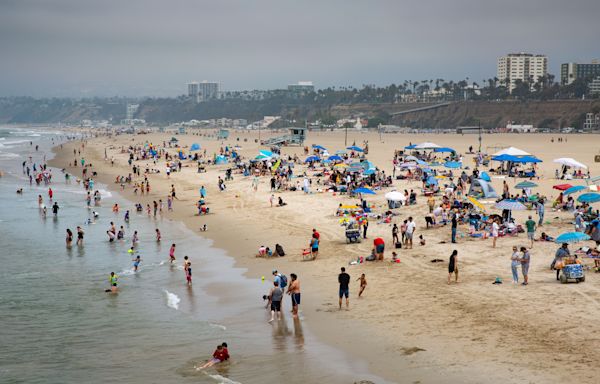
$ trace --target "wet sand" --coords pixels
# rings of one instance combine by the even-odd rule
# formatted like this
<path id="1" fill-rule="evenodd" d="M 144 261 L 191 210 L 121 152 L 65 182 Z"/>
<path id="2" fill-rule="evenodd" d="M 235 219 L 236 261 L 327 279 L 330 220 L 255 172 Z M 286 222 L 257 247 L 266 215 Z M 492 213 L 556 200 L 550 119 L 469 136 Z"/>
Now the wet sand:
<path id="1" fill-rule="evenodd" d="M 268 178 L 263 178 L 257 192 L 251 189 L 251 179 L 236 174 L 225 192 L 217 192 L 217 178 L 228 166 L 209 166 L 207 173 L 197 174 L 195 163 L 172 175 L 168 181 L 164 173 L 149 176 L 152 189 L 150 196 L 134 196 L 129 187 L 123 193 L 127 199 L 144 203 L 162 198 L 165 203 L 170 184 L 175 184 L 179 199 L 169 217 L 184 222 L 191 230 L 211 239 L 236 259 L 238 266 L 248 268 L 247 276 L 270 278 L 271 268 L 299 275 L 303 290 L 302 310 L 303 324 L 329 344 L 368 361 L 370 372 L 394 382 L 553 382 L 575 376 L 582 382 L 595 382 L 594 363 L 599 360 L 599 278 L 589 271 L 585 284 L 556 284 L 554 272 L 548 268 L 557 246 L 552 243 L 536 243 L 531 253 L 530 285 L 526 287 L 510 285 L 510 256 L 512 245 L 527 245 L 526 235 L 499 239 L 497 248 L 493 249 L 490 240 L 473 240 L 459 236 L 457 247 L 449 245 L 450 229 L 446 227 L 426 230 L 423 217 L 427 211 L 424 198 L 419 196 L 417 205 L 400 208 L 394 222 L 399 223 L 410 215 L 416 218 L 417 233 L 425 236 L 428 245 L 400 251 L 401 264 L 381 263 L 348 266 L 349 260 L 370 254 L 372 241 L 346 245 L 343 229 L 334 214 L 339 203 L 355 203 L 349 197 L 324 193 L 285 192 L 280 194 L 289 205 L 270 209 Z M 543 177 L 537 190 L 551 199 L 556 196 L 553 157 L 573 157 L 590 166 L 592 175 L 599 175 L 600 165 L 592 160 L 597 151 L 598 137 L 590 135 L 569 135 L 566 143 L 549 142 L 552 135 L 484 135 L 482 148 L 512 144 L 545 160 L 539 167 Z M 477 135 L 383 135 L 380 143 L 378 134 L 349 132 L 348 145 L 369 140 L 369 160 L 391 174 L 393 151 L 411 143 L 432 141 L 465 153 L 469 145 L 477 148 Z M 171 138 L 169 133 L 94 139 L 90 141 L 83 155 L 99 174 L 99 180 L 117 188 L 115 176 L 129 174 L 126 155 L 119 153 L 120 146 L 147 142 L 157 143 Z M 346 266 L 352 277 L 350 311 L 337 310 L 337 275 L 341 266 Z M 554 212 L 547 205 L 545 231 L 553 236 L 572 230 L 570 213 Z M 311 133 L 306 144 L 321 144 L 333 152 L 344 147 L 344 132 Z M 229 145 L 242 145 L 241 156 L 252 158 L 257 155 L 256 133 L 231 132 Z M 302 262 L 301 250 L 308 247 L 311 231 L 315 226 L 321 234 L 320 256 L 316 262 Z M 459 252 L 461 283 L 449 287 L 446 283 L 448 256 L 455 247 Z M 275 243 L 283 244 L 288 257 L 267 260 L 254 258 L 257 248 L 262 244 L 274 247 Z M 180 135 L 181 145 L 186 146 L 198 141 L 212 155 L 222 143 L 202 136 Z M 390 259 L 391 225 L 370 222 L 369 237 L 383 236 L 387 243 L 386 260 Z M 207 188 L 211 215 L 198 217 L 194 206 L 201 184 Z M 59 168 L 73 161 L 73 143 L 64 146 L 52 163 Z M 357 300 L 358 282 L 354 281 L 362 273 L 366 273 L 369 284 L 363 298 Z M 386 207 L 383 191 L 367 200 L 383 212 Z M 421 188 L 418 182 L 394 181 L 398 190 Z M 304 160 L 301 147 L 284 147 L 283 155 L 297 153 Z M 104 159 L 104 148 L 116 159 L 114 168 Z M 523 211 L 515 215 L 521 223 L 531 212 Z M 493 179 L 494 188 L 501 193 L 501 179 Z M 499 286 L 491 284 L 497 275 L 506 282 Z M 203 223 L 208 225 L 208 232 L 198 232 Z M 508 179 L 511 187 L 523 179 Z M 443 259 L 444 263 L 430 263 L 433 258 Z M 471 165 L 471 157 L 465 154 L 465 164 Z M 80 177 L 81 167 L 72 170 Z M 163 161 L 157 167 L 164 172 Z"/>

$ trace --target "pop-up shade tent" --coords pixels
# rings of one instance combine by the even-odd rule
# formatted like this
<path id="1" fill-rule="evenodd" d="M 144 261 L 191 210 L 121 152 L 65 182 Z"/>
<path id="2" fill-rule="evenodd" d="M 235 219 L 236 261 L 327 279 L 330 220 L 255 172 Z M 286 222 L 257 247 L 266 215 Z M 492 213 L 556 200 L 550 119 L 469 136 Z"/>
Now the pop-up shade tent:
<path id="1" fill-rule="evenodd" d="M 475 179 L 471 184 L 468 195 L 479 198 L 497 198 L 498 195 L 490 183 L 484 180 L 480 179 Z"/>

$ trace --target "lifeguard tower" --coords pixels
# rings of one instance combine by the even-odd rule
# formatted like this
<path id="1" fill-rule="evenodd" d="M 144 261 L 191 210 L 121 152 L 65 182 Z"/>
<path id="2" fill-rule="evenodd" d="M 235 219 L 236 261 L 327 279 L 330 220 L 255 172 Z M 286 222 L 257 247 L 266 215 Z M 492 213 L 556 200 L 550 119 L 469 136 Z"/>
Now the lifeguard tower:
<path id="1" fill-rule="evenodd" d="M 290 133 L 286 135 L 273 137 L 266 139 L 261 142 L 262 145 L 271 146 L 277 145 L 282 146 L 288 146 L 295 145 L 302 146 L 305 140 L 307 128 L 301 127 L 290 127 L 289 129 Z"/>
<path id="2" fill-rule="evenodd" d="M 220 129 L 217 136 L 217 140 L 224 140 L 228 139 L 230 133 L 229 130 L 225 129 Z"/>

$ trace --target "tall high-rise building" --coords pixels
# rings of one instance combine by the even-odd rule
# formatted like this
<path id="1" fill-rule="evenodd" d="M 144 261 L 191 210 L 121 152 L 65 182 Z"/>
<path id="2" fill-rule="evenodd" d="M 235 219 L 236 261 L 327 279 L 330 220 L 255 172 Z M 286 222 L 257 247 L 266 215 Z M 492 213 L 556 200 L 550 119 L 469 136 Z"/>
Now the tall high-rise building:
<path id="1" fill-rule="evenodd" d="M 573 62 L 561 64 L 561 84 L 566 85 L 570 84 L 574 81 L 579 78 L 588 78 L 596 76 L 600 76 L 600 60 L 592 60 L 591 63 L 582 64 Z"/>
<path id="2" fill-rule="evenodd" d="M 130 104 L 128 103 L 126 107 L 126 120 L 133 120 L 136 113 L 139 107 L 139 104 Z"/>
<path id="3" fill-rule="evenodd" d="M 205 80 L 199 83 L 198 86 L 199 88 L 198 93 L 201 101 L 207 101 L 205 100 L 215 99 L 219 97 L 220 84 L 217 82 L 210 82 Z"/>
<path id="4" fill-rule="evenodd" d="M 193 99 L 197 102 L 198 102 L 199 94 L 199 83 L 197 82 L 191 82 L 187 84 L 188 90 L 188 97 Z"/>
<path id="5" fill-rule="evenodd" d="M 527 53 L 512 53 L 505 56 L 498 58 L 497 65 L 497 77 L 502 85 L 507 86 L 510 92 L 514 90 L 516 81 L 519 80 L 530 83 L 532 85 L 540 81 L 540 78 L 546 76 L 548 65 L 546 55 L 535 55 Z"/>

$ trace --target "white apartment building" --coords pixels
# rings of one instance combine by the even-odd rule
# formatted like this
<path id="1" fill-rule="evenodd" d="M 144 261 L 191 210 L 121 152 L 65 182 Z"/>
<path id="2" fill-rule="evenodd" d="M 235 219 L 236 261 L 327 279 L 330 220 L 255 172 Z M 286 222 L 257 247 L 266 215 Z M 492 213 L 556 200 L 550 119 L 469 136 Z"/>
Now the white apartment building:
<path id="1" fill-rule="evenodd" d="M 536 55 L 520 52 L 522 53 L 512 53 L 502 57 L 498 58 L 497 65 L 497 77 L 502 85 L 508 86 L 510 93 L 514 90 L 516 81 L 518 80 L 530 82 L 532 86 L 540 80 L 540 78 L 547 75 L 548 62 L 546 55 Z"/>
<path id="2" fill-rule="evenodd" d="M 204 80 L 198 84 L 199 88 L 198 93 L 201 101 L 207 101 L 205 100 L 215 99 L 219 97 L 220 85 L 218 82 L 211 82 Z"/>

